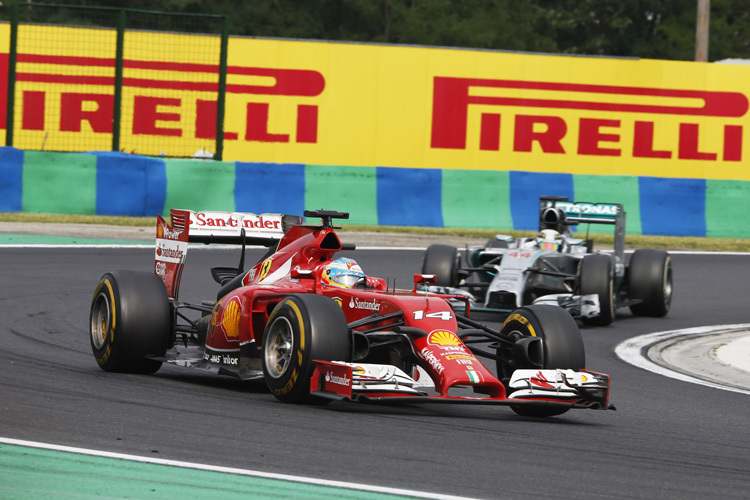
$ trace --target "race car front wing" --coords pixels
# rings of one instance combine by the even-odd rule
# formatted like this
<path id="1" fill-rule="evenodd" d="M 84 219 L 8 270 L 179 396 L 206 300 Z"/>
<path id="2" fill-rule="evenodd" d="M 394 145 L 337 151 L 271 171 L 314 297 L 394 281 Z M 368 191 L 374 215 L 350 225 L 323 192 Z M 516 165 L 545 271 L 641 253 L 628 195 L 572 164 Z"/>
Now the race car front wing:
<path id="1" fill-rule="evenodd" d="M 554 369 L 519 369 L 514 372 L 508 384 L 508 393 L 501 397 L 432 395 L 418 389 L 432 387 L 432 383 L 414 379 L 394 366 L 321 361 L 316 359 L 316 366 L 311 379 L 311 394 L 330 399 L 377 403 L 441 403 L 494 404 L 510 406 L 518 406 L 542 403 L 555 406 L 594 409 L 616 409 L 609 401 L 609 375 L 586 370 Z M 419 379 L 425 377 L 427 373 L 421 372 Z"/>

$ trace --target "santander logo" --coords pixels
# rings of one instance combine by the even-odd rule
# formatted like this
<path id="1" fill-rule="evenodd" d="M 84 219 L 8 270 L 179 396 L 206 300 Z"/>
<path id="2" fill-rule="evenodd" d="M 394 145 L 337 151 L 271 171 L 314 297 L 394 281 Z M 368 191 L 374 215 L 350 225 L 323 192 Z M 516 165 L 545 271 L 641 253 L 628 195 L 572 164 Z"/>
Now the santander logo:
<path id="1" fill-rule="evenodd" d="M 339 376 L 329 371 L 326 374 L 325 378 L 326 382 L 330 383 L 344 386 L 349 387 L 351 383 L 351 379 L 345 376 Z"/>
<path id="2" fill-rule="evenodd" d="M 374 299 L 370 301 L 364 301 L 354 297 L 349 301 L 349 307 L 352 309 L 378 311 L 380 310 L 381 304 Z"/>

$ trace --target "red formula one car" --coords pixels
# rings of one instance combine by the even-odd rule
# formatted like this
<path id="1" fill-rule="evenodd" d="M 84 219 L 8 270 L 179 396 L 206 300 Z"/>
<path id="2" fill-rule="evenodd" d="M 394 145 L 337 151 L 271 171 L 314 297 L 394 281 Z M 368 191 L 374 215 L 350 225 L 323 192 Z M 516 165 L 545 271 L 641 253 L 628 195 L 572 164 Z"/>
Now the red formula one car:
<path id="1" fill-rule="evenodd" d="M 300 217 L 276 214 L 171 211 L 171 224 L 158 217 L 154 272 L 118 271 L 104 274 L 95 290 L 90 317 L 92 351 L 100 367 L 107 371 L 154 373 L 164 362 L 247 379 L 264 379 L 274 396 L 284 402 L 302 403 L 347 400 L 366 402 L 445 402 L 507 405 L 523 416 L 555 416 L 574 408 L 609 409 L 609 376 L 584 370 L 585 356 L 581 335 L 574 320 L 561 308 L 545 305 L 523 306 L 509 315 L 499 332 L 467 318 L 456 314 L 448 297 L 419 291 L 416 286 L 434 281 L 434 275 L 415 275 L 413 290 L 391 289 L 385 280 L 366 276 L 352 259 L 335 257 L 340 250 L 354 250 L 354 245 L 341 244 L 331 220 L 348 217 L 347 213 L 328 211 L 306 211 L 304 216 L 323 220 L 321 225 L 303 225 Z M 178 301 L 178 290 L 189 242 L 242 244 L 243 248 L 239 268 L 212 268 L 212 275 L 221 286 L 216 300 L 194 305 Z M 269 252 L 249 271 L 243 269 L 245 244 L 268 246 Z M 495 360 L 496 376 L 476 356 Z"/>

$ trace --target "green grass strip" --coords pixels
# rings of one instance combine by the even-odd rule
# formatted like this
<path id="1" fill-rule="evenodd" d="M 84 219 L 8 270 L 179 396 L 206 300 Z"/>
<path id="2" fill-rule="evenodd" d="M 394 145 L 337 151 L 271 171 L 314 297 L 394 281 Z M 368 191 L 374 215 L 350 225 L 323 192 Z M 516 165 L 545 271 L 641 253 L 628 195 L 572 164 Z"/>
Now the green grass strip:
<path id="1" fill-rule="evenodd" d="M 11 445 L 0 444 L 0 495 L 4 498 L 22 498 L 26 500 L 48 500 L 52 498 L 98 499 L 105 498 L 163 499 L 176 498 L 183 500 L 234 500 L 240 498 L 267 499 L 300 498 L 311 500 L 346 500 L 350 499 L 371 500 L 397 499 L 410 497 L 276 479 L 224 472 L 141 462 L 121 459 Z"/>

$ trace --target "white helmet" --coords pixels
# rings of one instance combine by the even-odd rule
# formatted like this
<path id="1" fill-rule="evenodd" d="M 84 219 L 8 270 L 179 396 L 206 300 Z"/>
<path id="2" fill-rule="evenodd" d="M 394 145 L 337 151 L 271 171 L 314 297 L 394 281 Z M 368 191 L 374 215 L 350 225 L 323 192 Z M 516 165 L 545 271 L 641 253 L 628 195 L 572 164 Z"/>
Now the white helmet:
<path id="1" fill-rule="evenodd" d="M 558 251 L 562 243 L 560 233 L 552 229 L 543 229 L 539 234 L 537 238 L 537 242 L 540 249 L 545 250 L 551 250 Z"/>

